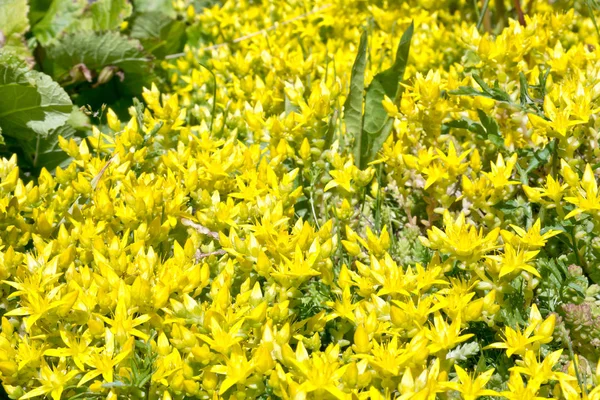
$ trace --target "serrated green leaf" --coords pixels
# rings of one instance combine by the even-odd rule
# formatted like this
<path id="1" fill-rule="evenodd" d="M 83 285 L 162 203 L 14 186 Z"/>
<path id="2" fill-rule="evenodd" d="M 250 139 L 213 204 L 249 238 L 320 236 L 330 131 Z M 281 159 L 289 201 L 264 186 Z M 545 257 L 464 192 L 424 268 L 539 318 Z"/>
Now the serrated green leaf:
<path id="1" fill-rule="evenodd" d="M 133 0 L 134 6 L 135 11 L 139 13 L 158 12 L 172 19 L 176 19 L 176 13 L 171 0 Z"/>
<path id="2" fill-rule="evenodd" d="M 74 65 L 83 64 L 90 70 L 99 72 L 104 66 L 115 66 L 126 72 L 139 73 L 147 72 L 150 60 L 144 51 L 139 41 L 129 39 L 116 32 L 97 33 L 93 32 L 84 32 L 77 34 L 69 34 L 48 49 L 48 55 L 60 72 L 69 71 Z"/>
<path id="3" fill-rule="evenodd" d="M 98 0 L 90 6 L 90 11 L 94 30 L 104 31 L 118 29 L 123 21 L 130 17 L 132 12 L 132 7 L 128 0 Z"/>
<path id="4" fill-rule="evenodd" d="M 186 35 L 186 25 L 183 21 L 175 20 L 160 12 L 149 12 L 136 14 L 132 21 L 131 37 L 140 41 L 146 50 L 158 58 L 163 58 L 167 55 L 176 53 L 181 51 L 185 45 Z"/>
<path id="5" fill-rule="evenodd" d="M 363 131 L 362 126 L 362 119 L 364 95 L 364 77 L 367 59 L 367 55 L 368 35 L 366 29 L 361 36 L 358 52 L 353 65 L 352 69 L 349 94 L 344 104 L 344 119 L 347 133 L 354 138 L 354 152 L 355 162 L 359 162 L 361 157 L 363 141 L 362 135 Z"/>
<path id="6" fill-rule="evenodd" d="M 47 75 L 37 71 L 28 70 L 25 66 L 3 61 L 0 65 L 0 125 L 6 137 L 12 137 L 23 141 L 34 140 L 38 134 L 44 138 L 53 130 L 65 124 L 69 117 L 72 107 L 71 100 L 65 91 Z"/>
<path id="7" fill-rule="evenodd" d="M 51 66 L 52 75 L 60 82 L 68 82 L 71 78 L 69 73 L 74 65 L 83 64 L 95 79 L 72 95 L 77 95 L 77 103 L 81 105 L 89 104 L 95 107 L 103 103 L 110 104 L 124 100 L 130 101 L 127 97 L 138 95 L 144 86 L 149 86 L 153 79 L 151 57 L 145 53 L 139 41 L 127 38 L 116 32 L 97 33 L 91 32 L 84 32 L 77 34 L 69 34 L 54 45 L 48 48 L 48 60 Z M 105 77 L 107 71 L 111 72 Z"/>
<path id="8" fill-rule="evenodd" d="M 83 20 L 81 19 L 88 4 L 87 0 L 54 0 L 46 11 L 43 17 L 32 29 L 32 31 L 39 42 L 44 46 L 46 46 L 55 40 L 61 37 L 62 34 L 77 27 L 81 26 Z"/>
<path id="9" fill-rule="evenodd" d="M 29 49 L 26 44 L 24 37 L 25 33 L 29 30 L 29 22 L 27 16 L 29 7 L 26 0 L 4 0 L 0 2 L 0 51 L 13 54 L 24 60 L 32 57 Z"/>
<path id="10" fill-rule="evenodd" d="M 368 163 L 374 159 L 392 130 L 393 121 L 389 117 L 383 106 L 382 102 L 386 96 L 396 102 L 400 100 L 403 91 L 400 85 L 403 78 L 407 63 L 410 50 L 410 45 L 414 30 L 414 23 L 412 23 L 403 34 L 399 43 L 394 64 L 391 68 L 375 76 L 371 84 L 367 89 L 365 99 L 365 110 L 363 122 L 363 131 L 361 135 L 360 148 L 357 150 L 355 144 L 355 154 L 361 154 L 355 165 L 362 169 L 367 167 Z"/>

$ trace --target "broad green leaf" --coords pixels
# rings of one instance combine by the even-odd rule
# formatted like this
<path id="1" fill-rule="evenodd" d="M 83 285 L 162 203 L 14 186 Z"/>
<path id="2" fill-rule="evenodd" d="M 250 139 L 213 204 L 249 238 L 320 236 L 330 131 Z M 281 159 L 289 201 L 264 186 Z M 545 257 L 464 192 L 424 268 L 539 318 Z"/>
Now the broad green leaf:
<path id="1" fill-rule="evenodd" d="M 24 60 L 31 58 L 31 53 L 25 42 L 24 35 L 29 29 L 29 22 L 27 16 L 28 8 L 27 0 L 2 0 L 0 3 L 0 51 L 13 54 Z"/>
<path id="2" fill-rule="evenodd" d="M 402 89 L 400 86 L 407 64 L 411 41 L 414 30 L 414 24 L 412 23 L 403 34 L 398 47 L 395 62 L 391 68 L 376 75 L 366 92 L 363 130 L 361 140 L 360 157 L 356 164 L 359 168 L 363 169 L 367 167 L 368 163 L 374 159 L 392 130 L 393 121 L 389 117 L 383 106 L 382 102 L 386 96 L 398 103 L 402 94 Z"/>
<path id="3" fill-rule="evenodd" d="M 42 19 L 31 29 L 39 42 L 44 46 L 49 44 L 62 36 L 62 34 L 77 27 L 81 26 L 83 20 L 82 17 L 88 5 L 87 0 L 54 0 Z"/>
<path id="4" fill-rule="evenodd" d="M 33 140 L 38 136 L 46 137 L 51 131 L 65 124 L 71 112 L 72 104 L 71 100 L 65 91 L 47 75 L 37 71 L 29 70 L 23 66 L 3 60 L 0 64 L 0 126 L 5 137 L 11 137 L 24 141 Z"/>
<path id="5" fill-rule="evenodd" d="M 145 52 L 139 41 L 127 38 L 115 32 L 98 33 L 90 32 L 83 32 L 78 34 L 67 35 L 54 45 L 48 48 L 48 59 L 51 64 L 52 75 L 60 82 L 68 82 L 71 78 L 69 74 L 73 67 L 82 64 L 89 71 L 93 78 L 91 83 L 86 83 L 77 90 L 77 103 L 81 105 L 90 104 L 95 107 L 102 103 L 112 104 L 122 100 L 129 102 L 130 96 L 141 94 L 142 87 L 150 84 L 153 78 L 151 66 L 151 58 Z"/>
<path id="6" fill-rule="evenodd" d="M 28 16 L 30 26 L 35 26 L 46 14 L 49 10 L 54 0 L 28 0 L 29 9 Z"/>
<path id="7" fill-rule="evenodd" d="M 97 31 L 105 31 L 118 29 L 123 21 L 130 17 L 132 11 L 132 7 L 128 0 L 99 0 L 91 5 L 90 9 L 93 25 L 93 29 Z"/>
<path id="8" fill-rule="evenodd" d="M 51 171 L 55 169 L 57 166 L 66 167 L 72 158 L 60 148 L 58 138 L 61 136 L 67 139 L 82 135 L 82 131 L 89 129 L 89 118 L 76 107 L 73 107 L 71 114 L 65 124 L 53 130 L 45 137 L 22 143 L 17 142 L 20 162 L 21 166 L 25 165 L 30 169 L 37 171 L 43 167 Z M 13 143 L 15 139 L 10 139 L 9 144 Z"/>
<path id="9" fill-rule="evenodd" d="M 344 118 L 346 126 L 346 130 L 354 139 L 354 155 L 356 164 L 360 161 L 363 143 L 362 133 L 362 119 L 364 91 L 364 77 L 367 59 L 368 34 L 365 29 L 361 36 L 358 53 L 355 59 L 352 69 L 349 93 L 344 105 Z"/>
<path id="10" fill-rule="evenodd" d="M 74 65 L 83 64 L 91 71 L 99 72 L 104 66 L 115 66 L 126 72 L 143 73 L 147 71 L 150 59 L 145 53 L 140 43 L 136 40 L 129 39 L 115 32 L 100 33 L 88 32 L 84 32 L 77 34 L 69 34 L 48 49 L 48 55 L 58 69 L 54 73 L 69 71 Z"/>
<path id="11" fill-rule="evenodd" d="M 176 13 L 171 0 L 133 0 L 135 12 L 139 13 L 158 12 L 172 19 L 176 19 Z"/>
<path id="12" fill-rule="evenodd" d="M 388 116 L 382 105 L 385 95 L 393 100 L 398 100 L 398 95 L 400 91 L 400 82 L 402 81 L 407 64 L 411 41 L 414 29 L 413 22 L 404 33 L 401 39 L 398 47 L 395 61 L 392 67 L 387 70 L 380 73 L 375 76 L 366 93 L 366 104 L 364 124 L 364 130 L 371 134 L 377 134 L 382 130 L 388 118 Z"/>
<path id="13" fill-rule="evenodd" d="M 131 23 L 132 25 L 130 36 L 140 41 L 146 50 L 158 58 L 163 58 L 167 55 L 177 53 L 181 51 L 185 45 L 186 33 L 186 26 L 183 21 L 175 20 L 160 12 L 148 12 L 146 13 L 136 14 Z"/>

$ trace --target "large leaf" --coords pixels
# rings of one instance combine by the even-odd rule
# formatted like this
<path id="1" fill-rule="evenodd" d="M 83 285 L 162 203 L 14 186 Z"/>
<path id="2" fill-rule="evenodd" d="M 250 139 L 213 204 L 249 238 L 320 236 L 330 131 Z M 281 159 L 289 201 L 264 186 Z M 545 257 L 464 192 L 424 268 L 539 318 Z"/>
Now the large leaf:
<path id="1" fill-rule="evenodd" d="M 28 13 L 28 17 L 30 26 L 34 26 L 44 17 L 51 7 L 53 0 L 28 0 L 29 9 Z"/>
<path id="2" fill-rule="evenodd" d="M 72 107 L 71 99 L 63 89 L 47 75 L 37 71 L 30 70 L 3 57 L 0 61 L 0 127 L 5 137 L 12 137 L 22 141 L 34 140 L 38 136 L 45 137 L 53 130 L 65 124 L 69 117 Z"/>
<path id="3" fill-rule="evenodd" d="M 398 103 L 400 99 L 402 92 L 400 85 L 407 65 L 411 41 L 414 29 L 414 24 L 412 23 L 403 34 L 398 47 L 395 61 L 391 68 L 376 75 L 367 89 L 365 99 L 365 112 L 363 122 L 363 130 L 361 138 L 360 152 L 360 156 L 356 161 L 356 165 L 360 168 L 364 170 L 370 161 L 374 160 L 378 152 L 389 135 L 392 129 L 393 122 L 389 117 L 383 106 L 382 102 L 386 96 Z"/>
<path id="4" fill-rule="evenodd" d="M 49 132 L 47 136 L 38 138 L 35 140 L 24 142 L 17 141 L 16 139 L 7 138 L 7 145 L 12 148 L 19 154 L 20 166 L 28 170 L 36 172 L 43 167 L 51 171 L 55 169 L 57 166 L 66 167 L 70 160 L 70 156 L 61 149 L 59 145 L 59 136 L 69 139 L 78 136 L 82 136 L 82 131 L 89 129 L 89 118 L 76 107 L 74 107 L 65 124 Z"/>
<path id="5" fill-rule="evenodd" d="M 103 31 L 118 29 L 123 21 L 131 15 L 132 11 L 132 7 L 128 0 L 99 0 L 91 5 L 90 10 L 92 17 L 93 25 L 93 29 Z"/>
<path id="6" fill-rule="evenodd" d="M 139 13 L 158 12 L 172 19 L 176 18 L 176 13 L 171 0 L 133 0 L 134 6 L 135 11 Z"/>
<path id="7" fill-rule="evenodd" d="M 0 51 L 10 53 L 16 55 L 22 59 L 27 59 L 31 58 L 31 53 L 24 40 L 24 35 L 29 29 L 29 22 L 27 16 L 28 8 L 27 0 L 2 0 L 0 3 Z"/>
<path id="8" fill-rule="evenodd" d="M 377 134 L 382 130 L 388 118 L 388 116 L 382 105 L 385 96 L 397 101 L 400 90 L 400 82 L 402 81 L 407 64 L 411 41 L 415 25 L 411 24 L 404 33 L 401 39 L 398 47 L 395 61 L 391 68 L 376 75 L 367 90 L 365 103 L 366 106 L 364 124 L 364 130 L 370 134 Z"/>
<path id="9" fill-rule="evenodd" d="M 115 66 L 127 73 L 144 73 L 148 71 L 150 59 L 146 54 L 138 41 L 129 39 L 115 32 L 100 33 L 90 32 L 83 32 L 76 34 L 69 34 L 48 49 L 48 56 L 55 65 L 55 75 L 62 72 L 70 71 L 73 66 L 83 63 L 90 71 L 98 71 L 106 66 Z"/>
<path id="10" fill-rule="evenodd" d="M 44 47 L 62 36 L 65 32 L 80 29 L 83 23 L 88 21 L 82 17 L 88 4 L 87 0 L 54 0 L 46 11 L 44 17 L 34 26 L 32 30 L 35 36 Z"/>
<path id="11" fill-rule="evenodd" d="M 132 21 L 131 37 L 140 41 L 146 50 L 158 58 L 163 58 L 167 55 L 177 53 L 182 50 L 185 44 L 186 26 L 184 22 L 173 19 L 161 12 L 148 12 L 137 14 Z"/>
<path id="12" fill-rule="evenodd" d="M 127 38 L 116 32 L 97 33 L 91 32 L 82 32 L 78 34 L 69 34 L 48 49 L 48 69 L 58 82 L 63 83 L 77 105 L 89 105 L 93 108 L 98 108 L 104 104 L 108 104 L 121 115 L 126 115 L 126 109 L 131 103 L 131 98 L 140 95 L 144 86 L 148 87 L 155 78 L 152 69 L 151 56 L 147 55 L 139 41 Z M 81 70 L 85 70 L 89 79 L 72 79 Z"/>
<path id="13" fill-rule="evenodd" d="M 344 105 L 344 118 L 347 132 L 354 138 L 354 155 L 357 162 L 361 159 L 362 145 L 362 119 L 364 91 L 364 77 L 367 59 L 367 53 L 368 37 L 366 29 L 361 37 L 357 55 L 353 65 L 351 77 L 349 94 Z"/>

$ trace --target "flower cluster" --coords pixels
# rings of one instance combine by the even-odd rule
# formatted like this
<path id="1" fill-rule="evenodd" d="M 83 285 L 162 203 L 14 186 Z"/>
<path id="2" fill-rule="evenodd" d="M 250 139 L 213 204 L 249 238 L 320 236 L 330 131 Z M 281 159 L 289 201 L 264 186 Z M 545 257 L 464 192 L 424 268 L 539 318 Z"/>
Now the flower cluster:
<path id="1" fill-rule="evenodd" d="M 595 174 L 600 165 L 600 45 L 594 29 L 593 10 L 560 8 L 562 2 L 522 1 L 526 15 L 501 1 L 483 11 L 472 1 L 230 1 L 201 9 L 196 2 L 176 1 L 175 8 L 199 24 L 189 32 L 185 53 L 161 65 L 167 81 L 147 88 L 124 117 L 108 109 L 86 139 L 61 138 L 60 147 L 72 158 L 69 163 L 30 179 L 20 174 L 16 156 L 0 161 L 0 380 L 10 399 L 276 399 L 474 399 L 488 396 L 511 399 L 600 399 L 600 195 Z M 363 30 L 370 33 L 365 83 L 393 65 L 397 42 L 413 21 L 414 34 L 400 96 L 382 95 L 381 105 L 391 129 L 375 159 L 364 168 L 358 167 L 346 116 L 353 66 Z"/>

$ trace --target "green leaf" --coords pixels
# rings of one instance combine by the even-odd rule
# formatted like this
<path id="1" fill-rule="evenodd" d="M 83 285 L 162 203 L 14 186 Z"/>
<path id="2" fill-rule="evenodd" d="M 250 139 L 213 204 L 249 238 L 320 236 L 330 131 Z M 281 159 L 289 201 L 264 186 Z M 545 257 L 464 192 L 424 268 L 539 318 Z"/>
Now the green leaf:
<path id="1" fill-rule="evenodd" d="M 28 17 L 30 26 L 35 26 L 46 14 L 50 8 L 54 0 L 28 0 L 29 8 Z"/>
<path id="2" fill-rule="evenodd" d="M 527 106 L 528 105 L 534 105 L 535 101 L 533 100 L 529 94 L 529 85 L 525 76 L 522 71 L 519 73 L 520 87 L 520 102 L 523 107 Z"/>
<path id="3" fill-rule="evenodd" d="M 399 100 L 400 84 L 403 78 L 408 60 L 408 56 L 412 37 L 414 29 L 414 24 L 412 23 L 403 34 L 398 47 L 395 62 L 391 68 L 376 75 L 367 90 L 365 101 L 366 105 L 364 123 L 364 130 L 368 133 L 373 135 L 381 132 L 386 123 L 389 118 L 382 105 L 385 95 L 394 101 Z"/>
<path id="4" fill-rule="evenodd" d="M 32 55 L 25 42 L 24 35 L 29 29 L 29 22 L 27 16 L 28 8 L 27 0 L 4 0 L 0 2 L 0 51 L 9 53 L 17 56 L 22 59 L 31 59 Z"/>
<path id="5" fill-rule="evenodd" d="M 398 47 L 396 57 L 394 64 L 391 68 L 376 75 L 370 85 L 367 89 L 365 99 L 365 109 L 363 129 L 360 142 L 360 147 L 358 150 L 355 144 L 355 154 L 359 154 L 359 158 L 356 162 L 357 166 L 362 169 L 366 168 L 369 162 L 374 159 L 392 130 L 393 121 L 389 117 L 382 104 L 386 95 L 397 103 L 400 99 L 403 91 L 400 85 L 407 65 L 411 41 L 414 30 L 414 23 L 412 23 L 403 34 Z"/>
<path id="6" fill-rule="evenodd" d="M 69 117 L 72 107 L 71 100 L 65 91 L 47 75 L 37 71 L 29 70 L 22 65 L 2 59 L 0 63 L 0 126 L 5 136 L 15 138 L 24 141 L 32 140 L 39 136 L 45 137 L 53 130 L 65 124 Z"/>
<path id="7" fill-rule="evenodd" d="M 132 14 L 132 7 L 128 0 L 99 0 L 91 5 L 90 9 L 93 25 L 93 29 L 103 31 L 118 29 L 123 21 L 127 19 Z"/>
<path id="8" fill-rule="evenodd" d="M 171 0 L 133 0 L 135 12 L 139 13 L 158 12 L 172 19 L 176 19 L 176 13 Z"/>
<path id="9" fill-rule="evenodd" d="M 72 107 L 74 108 L 65 124 L 53 130 L 45 137 L 38 137 L 38 139 L 20 144 L 21 151 L 24 153 L 20 160 L 28 165 L 31 169 L 38 170 L 44 167 L 50 171 L 54 170 L 57 166 L 66 167 L 72 158 L 60 148 L 58 139 L 60 135 L 67 140 L 78 135 L 78 131 L 82 131 L 89 128 L 89 118 L 76 107 Z"/>
<path id="10" fill-rule="evenodd" d="M 349 94 L 344 104 L 344 119 L 346 126 L 346 130 L 354 139 L 354 153 L 355 161 L 357 164 L 360 160 L 362 152 L 362 118 L 363 108 L 364 86 L 364 77 L 367 59 L 368 35 L 366 29 L 361 36 L 358 53 L 355 59 L 352 69 Z"/>
<path id="11" fill-rule="evenodd" d="M 158 58 L 164 58 L 166 55 L 180 52 L 184 47 L 186 39 L 186 24 L 182 21 L 175 20 L 163 13 L 154 11 L 145 13 L 137 14 L 132 21 L 131 37 L 140 41 L 146 50 Z"/>
<path id="12" fill-rule="evenodd" d="M 481 88 L 482 90 L 480 91 L 470 86 L 462 86 L 458 89 L 449 92 L 449 94 L 456 95 L 465 95 L 474 97 L 479 96 L 490 98 L 501 102 L 508 103 L 512 103 L 510 96 L 504 90 L 500 89 L 497 82 L 495 83 L 493 88 L 486 84 L 480 76 L 474 73 L 472 76 L 473 78 Z"/>
<path id="13" fill-rule="evenodd" d="M 46 12 L 43 18 L 33 27 L 32 31 L 39 42 L 44 46 L 46 46 L 60 37 L 63 33 L 81 26 L 83 20 L 82 17 L 88 4 L 87 0 L 54 0 Z"/>
<path id="14" fill-rule="evenodd" d="M 146 54 L 138 41 L 129 39 L 115 32 L 100 33 L 90 32 L 83 32 L 78 34 L 70 34 L 61 39 L 56 45 L 51 46 L 48 50 L 49 57 L 62 73 L 68 71 L 75 65 L 84 64 L 89 70 L 99 71 L 106 66 L 115 66 L 126 72 L 143 73 L 148 71 L 150 59 Z"/>
<path id="15" fill-rule="evenodd" d="M 99 107 L 102 103 L 111 104 L 125 99 L 129 102 L 131 97 L 140 94 L 144 86 L 149 86 L 153 79 L 151 64 L 151 57 L 147 55 L 138 41 L 127 38 L 115 32 L 98 33 L 90 32 L 82 32 L 78 34 L 69 34 L 54 45 L 49 47 L 47 53 L 51 71 L 56 80 L 60 82 L 67 82 L 72 78 L 70 72 L 74 66 L 83 65 L 94 78 L 91 83 L 85 82 L 81 85 L 71 88 L 73 96 L 77 96 L 77 102 L 81 105 L 90 104 L 95 107 Z"/>
<path id="16" fill-rule="evenodd" d="M 485 137 L 497 147 L 502 148 L 504 145 L 504 140 L 500 134 L 498 122 L 491 116 L 489 116 L 483 111 L 478 108 L 477 112 L 482 125 L 485 131 Z"/>
<path id="17" fill-rule="evenodd" d="M 324 145 L 323 149 L 326 150 L 330 148 L 333 141 L 334 135 L 336 128 L 338 116 L 338 109 L 335 109 L 331 116 L 329 121 L 328 124 L 326 136 Z"/>
<path id="18" fill-rule="evenodd" d="M 442 134 L 448 134 L 450 131 L 450 129 L 463 129 L 468 130 L 475 133 L 479 133 L 484 134 L 484 129 L 482 125 L 468 118 L 463 118 L 458 120 L 453 120 L 442 124 L 441 130 Z"/>
<path id="19" fill-rule="evenodd" d="M 498 122 L 493 117 L 489 116 L 483 111 L 478 109 L 477 112 L 481 123 L 478 123 L 467 118 L 463 118 L 459 120 L 455 120 L 447 122 L 442 125 L 442 133 L 447 134 L 451 128 L 460 129 L 465 129 L 476 134 L 476 136 L 482 140 L 488 140 L 493 143 L 497 147 L 504 147 L 504 141 L 500 133 Z"/>

